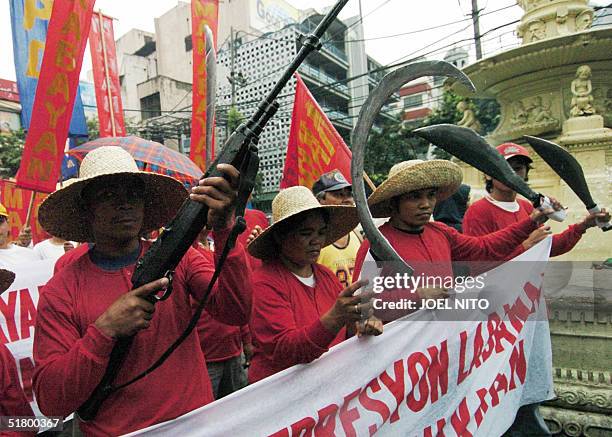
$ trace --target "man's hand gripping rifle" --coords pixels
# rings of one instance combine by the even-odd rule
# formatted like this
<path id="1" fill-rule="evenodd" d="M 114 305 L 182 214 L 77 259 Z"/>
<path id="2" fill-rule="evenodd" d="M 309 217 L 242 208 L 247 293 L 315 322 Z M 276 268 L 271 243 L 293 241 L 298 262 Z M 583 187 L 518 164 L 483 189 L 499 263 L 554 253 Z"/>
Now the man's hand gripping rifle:
<path id="1" fill-rule="evenodd" d="M 162 364 L 165 360 L 189 334 L 195 326 L 229 251 L 235 244 L 237 236 L 247 228 L 243 216 L 248 198 L 254 186 L 259 163 L 257 146 L 261 132 L 278 109 L 277 97 L 301 64 L 312 51 L 321 49 L 320 39 L 349 0 L 339 0 L 319 24 L 313 33 L 305 38 L 302 46 L 296 57 L 250 119 L 245 123 L 239 126 L 227 141 L 221 152 L 205 173 L 203 178 L 223 176 L 217 169 L 217 165 L 223 163 L 231 164 L 240 171 L 240 184 L 235 206 L 236 221 L 224 248 L 208 289 L 186 330 L 164 354 L 146 371 L 120 386 L 112 385 L 128 353 L 134 337 L 121 338 L 117 342 L 111 354 L 108 366 L 102 379 L 89 398 L 78 410 L 79 417 L 85 421 L 94 419 L 101 405 L 110 394 L 144 377 Z M 190 246 L 207 223 L 208 209 L 205 205 L 188 199 L 183 203 L 176 216 L 153 245 L 138 263 L 132 279 L 132 287 L 136 288 L 165 276 L 171 279 L 172 273 Z M 153 302 L 167 299 L 171 291 L 172 282 L 161 296 L 156 294 L 148 297 Z"/>

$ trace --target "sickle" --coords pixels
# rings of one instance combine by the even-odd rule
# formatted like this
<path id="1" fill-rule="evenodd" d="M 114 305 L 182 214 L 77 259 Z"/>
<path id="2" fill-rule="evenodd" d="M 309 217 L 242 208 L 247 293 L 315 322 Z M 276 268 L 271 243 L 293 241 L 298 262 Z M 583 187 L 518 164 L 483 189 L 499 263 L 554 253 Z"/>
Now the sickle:
<path id="1" fill-rule="evenodd" d="M 374 90 L 370 94 L 361 109 L 357 123 L 351 137 L 352 150 L 351 173 L 353 184 L 353 193 L 360 221 L 370 243 L 372 256 L 377 260 L 397 262 L 411 273 L 413 269 L 401 258 L 374 224 L 371 213 L 368 207 L 363 177 L 365 149 L 369 134 L 376 117 L 387 100 L 405 84 L 423 76 L 444 76 L 454 78 L 474 92 L 475 88 L 470 79 L 461 71 L 449 63 L 442 61 L 426 61 L 407 65 L 386 75 Z"/>
<path id="2" fill-rule="evenodd" d="M 216 154 L 212 147 L 214 147 L 213 136 L 215 117 L 217 74 L 217 67 L 216 50 L 214 44 L 214 37 L 211 28 L 205 25 L 206 68 L 206 155 L 206 161 L 207 165 L 211 164 Z"/>

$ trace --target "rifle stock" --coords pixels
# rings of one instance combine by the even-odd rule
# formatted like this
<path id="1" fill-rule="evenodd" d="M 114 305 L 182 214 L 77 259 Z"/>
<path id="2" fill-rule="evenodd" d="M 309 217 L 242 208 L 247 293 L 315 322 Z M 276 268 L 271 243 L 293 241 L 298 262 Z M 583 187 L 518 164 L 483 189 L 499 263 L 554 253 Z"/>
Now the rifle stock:
<path id="1" fill-rule="evenodd" d="M 224 163 L 231 164 L 236 168 L 246 170 L 243 165 L 258 166 L 258 160 L 254 160 L 250 157 L 257 154 L 257 144 L 261 133 L 266 125 L 280 107 L 275 100 L 309 53 L 322 47 L 319 40 L 332 22 L 349 0 L 339 0 L 316 28 L 312 35 L 308 36 L 295 58 L 249 120 L 237 128 L 227 141 L 221 152 L 207 170 L 202 178 L 214 177 L 223 175 L 216 168 L 218 164 Z M 165 228 L 161 235 L 137 264 L 132 280 L 134 289 L 172 273 L 190 246 L 207 223 L 208 208 L 203 204 L 187 199 L 183 204 L 172 221 Z M 107 368 L 100 382 L 87 400 L 77 411 L 80 418 L 85 421 L 94 419 L 104 400 L 116 390 L 113 384 L 134 340 L 133 336 L 118 340 L 112 351 Z M 169 290 L 161 298 L 154 294 L 148 297 L 152 302 L 163 300 L 169 296 Z M 246 173 L 252 173 L 252 168 Z"/>

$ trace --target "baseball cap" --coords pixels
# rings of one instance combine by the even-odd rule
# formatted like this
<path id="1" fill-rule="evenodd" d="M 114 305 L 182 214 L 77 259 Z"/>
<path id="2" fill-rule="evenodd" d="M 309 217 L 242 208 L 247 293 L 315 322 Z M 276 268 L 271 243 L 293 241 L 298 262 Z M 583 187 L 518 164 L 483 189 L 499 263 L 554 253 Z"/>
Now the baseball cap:
<path id="1" fill-rule="evenodd" d="M 348 182 L 344 176 L 339 170 L 336 169 L 331 171 L 320 176 L 320 177 L 313 185 L 312 190 L 314 195 L 317 196 L 319 193 L 339 190 L 346 187 L 350 187 L 353 185 Z"/>
<path id="2" fill-rule="evenodd" d="M 497 147 L 498 152 L 507 160 L 513 157 L 519 156 L 525 158 L 529 163 L 533 163 L 533 160 L 530 158 L 528 150 L 524 147 L 514 143 L 503 143 Z"/>
<path id="3" fill-rule="evenodd" d="M 6 208 L 3 204 L 0 203 L 0 216 L 9 217 L 8 212 Z"/>

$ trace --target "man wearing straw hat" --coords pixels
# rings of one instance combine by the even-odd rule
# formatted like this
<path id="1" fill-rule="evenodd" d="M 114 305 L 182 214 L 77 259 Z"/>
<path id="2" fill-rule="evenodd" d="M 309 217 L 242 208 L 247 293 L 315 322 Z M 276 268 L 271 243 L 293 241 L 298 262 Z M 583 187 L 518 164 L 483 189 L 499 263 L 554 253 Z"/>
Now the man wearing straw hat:
<path id="1" fill-rule="evenodd" d="M 33 384 L 37 400 L 42 412 L 49 416 L 67 416 L 85 402 L 100 381 L 109 361 L 109 356 L 118 338 L 135 335 L 130 351 L 115 380 L 115 386 L 124 383 L 147 369 L 184 330 L 191 316 L 190 295 L 199 300 L 207 288 L 215 267 L 191 247 L 175 270 L 170 298 L 155 306 L 143 297 L 168 286 L 168 279 L 160 279 L 131 291 L 131 278 L 137 261 L 150 245 L 138 237 L 168 223 L 187 196 L 183 185 L 171 177 L 139 171 L 132 157 L 120 147 L 101 147 L 89 153 L 82 161 L 79 180 L 49 195 L 41 206 L 39 216 L 41 224 L 49 233 L 68 240 L 90 243 L 90 249 L 58 271 L 42 291 L 38 307 L 34 345 L 35 370 Z M 144 378 L 111 394 L 104 402 L 94 420 L 80 425 L 86 435 L 119 435 L 172 419 L 213 401 L 210 383 L 196 332 L 192 332 L 163 365 Z M 251 296 L 250 276 L 243 247 L 239 244 L 231 250 L 218 281 L 209 298 L 206 309 L 214 317 L 228 324 L 243 325 L 248 322 Z M 239 173 L 231 165 L 219 165 L 219 169 L 225 176 L 203 179 L 189 197 L 210 207 L 208 222 L 212 225 L 217 246 L 223 247 L 228 236 Z"/>
<path id="2" fill-rule="evenodd" d="M 401 257 L 415 268 L 414 275 L 453 277 L 452 261 L 503 260 L 519 244 L 545 220 L 546 216 L 537 210 L 523 220 L 499 232 L 478 238 L 466 236 L 454 229 L 442 223 L 430 221 L 436 202 L 447 198 L 454 193 L 461 184 L 462 174 L 458 165 L 446 160 L 412 160 L 399 163 L 392 167 L 386 180 L 373 192 L 368 201 L 373 217 L 389 217 L 389 221 L 379 228 L 381 232 Z M 424 298 L 443 297 L 447 295 L 445 289 L 421 288 L 409 294 L 407 298 Z M 366 239 L 358 252 L 354 277 L 358 278 L 369 248 L 369 243 Z M 389 314 L 383 316 L 388 320 Z M 397 316 L 394 312 L 392 318 Z"/>

